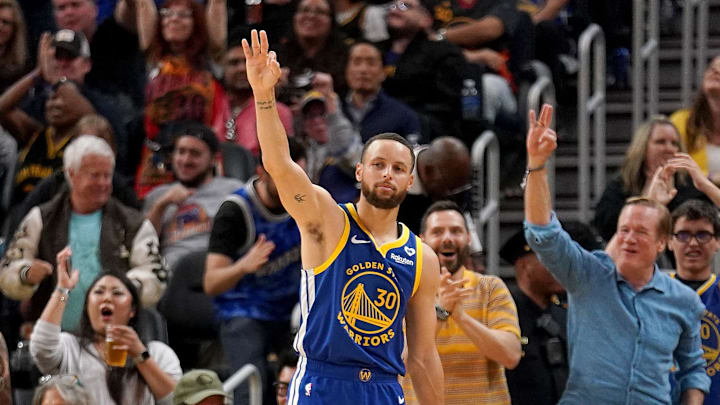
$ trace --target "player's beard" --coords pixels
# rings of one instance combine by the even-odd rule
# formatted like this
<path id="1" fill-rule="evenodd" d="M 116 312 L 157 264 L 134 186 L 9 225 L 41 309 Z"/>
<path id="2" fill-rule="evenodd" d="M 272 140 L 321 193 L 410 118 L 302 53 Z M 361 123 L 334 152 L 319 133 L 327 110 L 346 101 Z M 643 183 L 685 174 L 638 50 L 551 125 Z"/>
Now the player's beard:
<path id="1" fill-rule="evenodd" d="M 363 195 L 368 202 L 368 203 L 377 208 L 384 209 L 392 209 L 398 207 L 406 197 L 407 192 L 406 190 L 396 191 L 391 197 L 380 197 L 367 183 L 362 183 L 361 190 Z"/>

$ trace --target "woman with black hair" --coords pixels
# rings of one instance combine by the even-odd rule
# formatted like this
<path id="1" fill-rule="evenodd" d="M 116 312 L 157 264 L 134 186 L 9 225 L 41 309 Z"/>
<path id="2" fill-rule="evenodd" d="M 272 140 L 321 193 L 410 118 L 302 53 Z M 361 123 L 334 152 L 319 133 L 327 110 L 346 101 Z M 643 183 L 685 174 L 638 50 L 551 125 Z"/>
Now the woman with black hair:
<path id="1" fill-rule="evenodd" d="M 80 323 L 79 336 L 60 331 L 60 324 L 70 290 L 77 284 L 79 276 L 77 269 L 71 272 L 66 267 L 72 252 L 67 247 L 57 254 L 57 286 L 46 306 L 31 335 L 30 350 L 35 363 L 43 373 L 60 373 L 77 375 L 97 403 L 122 405 L 171 404 L 174 386 L 183 374 L 176 354 L 165 344 L 155 341 L 144 344 L 135 330 L 140 309 L 139 296 L 134 284 L 123 274 L 108 272 L 101 273 L 90 287 L 86 296 L 84 309 Z M 109 367 L 106 361 L 107 339 L 127 350 L 127 361 L 124 367 Z"/>

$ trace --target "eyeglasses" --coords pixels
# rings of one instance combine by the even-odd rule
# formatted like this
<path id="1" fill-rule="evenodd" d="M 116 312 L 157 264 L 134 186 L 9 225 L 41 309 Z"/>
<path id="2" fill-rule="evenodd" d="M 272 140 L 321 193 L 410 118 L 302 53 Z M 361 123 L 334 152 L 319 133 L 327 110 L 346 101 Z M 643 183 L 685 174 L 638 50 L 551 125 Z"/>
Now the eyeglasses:
<path id="1" fill-rule="evenodd" d="M 412 9 L 416 7 L 416 5 L 410 4 L 403 1 L 396 1 L 389 6 L 390 10 L 394 10 L 405 11 Z"/>
<path id="2" fill-rule="evenodd" d="M 287 396 L 288 390 L 289 382 L 284 382 L 278 381 L 273 383 L 273 385 L 276 389 L 277 395 L 282 396 Z"/>
<path id="3" fill-rule="evenodd" d="M 300 7 L 296 10 L 298 14 L 306 14 L 318 16 L 330 16 L 330 12 L 331 11 L 322 9 L 309 7 Z"/>
<path id="4" fill-rule="evenodd" d="M 56 381 L 68 385 L 74 385 L 76 384 L 83 388 L 83 385 L 79 379 L 77 375 L 66 374 L 62 375 L 52 375 L 48 374 L 40 377 L 39 382 L 40 385 L 44 385 L 52 381 Z"/>
<path id="5" fill-rule="evenodd" d="M 701 231 L 696 233 L 692 233 L 688 231 L 681 231 L 673 234 L 673 236 L 679 241 L 683 243 L 689 243 L 693 237 L 700 244 L 704 244 L 709 242 L 716 236 L 712 233 L 707 231 Z"/>
<path id="6" fill-rule="evenodd" d="M 178 9 L 160 8 L 159 13 L 162 18 L 169 19 L 173 17 L 184 18 L 192 18 L 192 11 L 190 10 Z"/>

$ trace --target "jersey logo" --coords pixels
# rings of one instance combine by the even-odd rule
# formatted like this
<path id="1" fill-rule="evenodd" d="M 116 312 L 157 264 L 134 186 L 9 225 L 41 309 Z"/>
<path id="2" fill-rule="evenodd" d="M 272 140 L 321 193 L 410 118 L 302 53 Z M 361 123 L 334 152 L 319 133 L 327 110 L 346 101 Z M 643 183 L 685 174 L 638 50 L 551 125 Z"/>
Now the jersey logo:
<path id="1" fill-rule="evenodd" d="M 414 263 L 413 261 L 401 256 L 391 252 L 390 257 L 391 259 L 400 264 L 411 266 L 415 264 Z"/>
<path id="2" fill-rule="evenodd" d="M 361 382 L 367 382 L 370 380 L 372 376 L 372 372 L 370 370 L 366 369 L 361 369 L 358 376 Z"/>
<path id="3" fill-rule="evenodd" d="M 395 332 L 392 328 L 398 316 L 401 303 L 401 298 L 399 288 L 394 280 L 386 274 L 392 274 L 392 270 L 388 268 L 386 272 L 367 271 L 356 274 L 346 282 L 341 295 L 341 307 L 337 319 L 346 331 L 348 335 L 356 344 L 367 347 L 372 346 L 376 347 L 389 342 L 395 336 Z"/>
<path id="4" fill-rule="evenodd" d="M 717 326 L 720 325 L 720 318 L 715 314 L 706 310 L 701 321 L 701 325 L 700 332 L 702 341 L 703 355 L 706 362 L 706 372 L 708 376 L 712 377 L 720 372 L 720 333 Z"/>
<path id="5" fill-rule="evenodd" d="M 415 255 L 416 251 L 415 249 L 407 246 L 405 246 L 404 249 L 405 253 L 409 256 L 411 256 Z"/>
<path id="6" fill-rule="evenodd" d="M 357 239 L 357 235 L 353 235 L 353 236 L 351 239 L 351 243 L 356 244 L 360 244 L 371 243 L 371 241 L 369 240 Z"/>
<path id="7" fill-rule="evenodd" d="M 304 387 L 306 396 L 310 396 L 311 394 L 312 387 L 312 383 L 307 383 Z"/>

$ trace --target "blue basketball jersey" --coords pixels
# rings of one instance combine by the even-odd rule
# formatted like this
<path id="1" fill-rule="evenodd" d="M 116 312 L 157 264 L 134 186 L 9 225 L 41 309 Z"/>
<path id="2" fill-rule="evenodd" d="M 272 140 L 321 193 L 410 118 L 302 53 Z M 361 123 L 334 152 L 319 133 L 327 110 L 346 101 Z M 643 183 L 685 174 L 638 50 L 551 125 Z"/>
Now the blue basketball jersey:
<path id="1" fill-rule="evenodd" d="M 422 269 L 422 242 L 405 225 L 401 224 L 402 232 L 397 240 L 379 246 L 365 226 L 361 222 L 353 204 L 340 205 L 346 218 L 343 233 L 331 256 L 319 267 L 302 270 L 300 296 L 302 322 L 293 344 L 300 356 L 312 360 L 340 365 L 365 367 L 396 375 L 405 373 L 405 367 L 401 357 L 404 344 L 403 321 L 409 300 L 417 289 Z"/>
<path id="2" fill-rule="evenodd" d="M 704 405 L 720 405 L 720 287 L 717 276 L 711 273 L 711 277 L 702 285 L 696 290 L 706 308 L 701 323 L 700 328 L 703 352 L 703 356 L 706 361 L 706 372 L 711 380 L 710 392 L 705 396 Z M 678 397 L 682 393 L 677 392 L 676 382 L 674 378 L 670 380 L 673 384 L 674 397 Z M 670 273 L 671 277 L 675 278 L 675 273 Z"/>
<path id="3" fill-rule="evenodd" d="M 255 242 L 258 235 L 264 234 L 268 240 L 273 242 L 275 246 L 266 263 L 255 273 L 246 275 L 231 289 L 215 297 L 216 318 L 223 321 L 240 317 L 272 321 L 283 321 L 288 320 L 293 309 L 298 301 L 299 271 L 301 267 L 300 258 L 300 234 L 297 225 L 288 213 L 273 214 L 260 202 L 253 185 L 253 178 L 244 187 L 234 192 L 226 201 L 233 201 L 241 208 L 246 218 L 248 234 L 244 246 L 239 246 L 237 255 L 231 259 L 235 261 L 244 255 Z"/>

